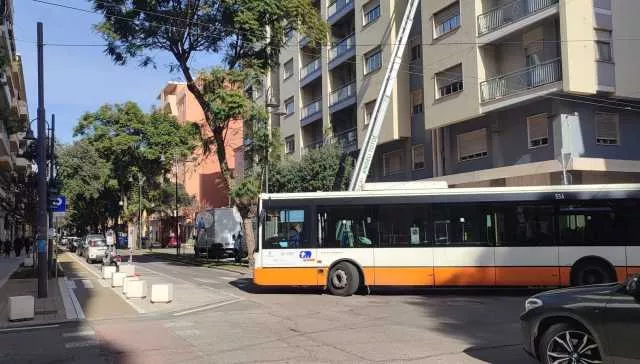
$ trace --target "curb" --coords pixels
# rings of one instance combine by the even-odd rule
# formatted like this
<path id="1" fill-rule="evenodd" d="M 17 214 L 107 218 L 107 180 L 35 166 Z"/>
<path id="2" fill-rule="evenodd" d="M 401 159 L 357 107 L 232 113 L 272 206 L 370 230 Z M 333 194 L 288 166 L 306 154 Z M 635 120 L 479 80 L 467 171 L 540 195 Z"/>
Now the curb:
<path id="1" fill-rule="evenodd" d="M 45 327 L 62 325 L 72 323 L 77 323 L 79 320 L 69 319 L 59 320 L 46 322 L 36 323 L 31 323 L 23 325 L 15 325 L 8 327 L 0 327 L 0 335 L 14 331 L 30 329 L 31 328 L 40 328 Z"/>
<path id="2" fill-rule="evenodd" d="M 215 269 L 225 271 L 242 275 L 246 275 L 251 272 L 242 272 L 235 270 L 223 267 L 209 266 L 205 263 L 206 264 L 200 264 L 169 257 L 152 253 L 148 254 L 149 255 L 161 259 L 181 263 L 187 265 L 207 268 L 211 269 Z"/>

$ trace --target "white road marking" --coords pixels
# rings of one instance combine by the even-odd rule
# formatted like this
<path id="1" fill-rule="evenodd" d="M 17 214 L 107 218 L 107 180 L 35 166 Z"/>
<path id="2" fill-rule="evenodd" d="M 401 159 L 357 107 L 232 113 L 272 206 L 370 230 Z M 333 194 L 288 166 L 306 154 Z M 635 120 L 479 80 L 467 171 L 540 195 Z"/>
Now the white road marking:
<path id="1" fill-rule="evenodd" d="M 239 277 L 230 277 L 226 276 L 222 276 L 220 277 L 216 277 L 218 278 L 230 281 L 235 280 L 239 279 L 237 278 Z"/>
<path id="2" fill-rule="evenodd" d="M 84 279 L 81 281 L 84 288 L 90 289 L 93 289 L 94 287 L 91 281 L 87 279 Z"/>
<path id="3" fill-rule="evenodd" d="M 184 321 L 178 321 L 176 322 L 171 322 L 164 324 L 164 327 L 168 328 L 173 327 L 179 328 L 180 327 L 187 327 L 195 325 L 192 323 L 194 322 Z"/>
<path id="4" fill-rule="evenodd" d="M 53 325 L 45 325 L 26 327 L 18 327 L 14 328 L 0 329 L 0 332 L 4 332 L 21 331 L 32 330 L 49 328 L 58 327 L 61 325 L 55 324 Z"/>
<path id="5" fill-rule="evenodd" d="M 88 340 L 84 341 L 70 342 L 65 344 L 65 348 L 69 349 L 72 348 L 82 348 L 86 347 L 95 346 L 99 344 L 97 340 Z"/>
<path id="6" fill-rule="evenodd" d="M 219 303 L 205 306 L 197 308 L 179 312 L 173 314 L 173 316 L 180 316 L 188 314 L 202 311 L 207 310 L 214 308 L 220 307 L 226 305 L 231 304 L 244 300 L 243 298 L 239 298 L 233 300 Z"/>
<path id="7" fill-rule="evenodd" d="M 183 330 L 177 331 L 175 333 L 180 336 L 185 337 L 199 336 L 200 335 L 200 331 L 196 329 L 191 329 L 187 330 Z"/>
<path id="8" fill-rule="evenodd" d="M 204 283 L 219 283 L 219 281 L 214 280 L 210 279 L 194 278 L 193 278 L 194 280 Z"/>
<path id="9" fill-rule="evenodd" d="M 86 336 L 95 336 L 95 331 L 91 330 L 84 330 L 86 331 L 74 332 L 64 333 L 63 336 L 64 337 Z"/>
<path id="10" fill-rule="evenodd" d="M 75 289 L 77 288 L 76 285 L 75 281 L 71 280 L 67 280 L 65 281 L 66 283 L 66 287 L 67 285 L 68 289 Z"/>

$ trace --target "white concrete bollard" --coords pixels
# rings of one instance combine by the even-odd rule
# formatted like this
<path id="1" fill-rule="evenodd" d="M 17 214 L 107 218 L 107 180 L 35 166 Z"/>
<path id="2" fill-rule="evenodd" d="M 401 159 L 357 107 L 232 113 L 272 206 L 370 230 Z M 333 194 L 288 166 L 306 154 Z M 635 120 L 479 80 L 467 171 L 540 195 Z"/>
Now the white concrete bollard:
<path id="1" fill-rule="evenodd" d="M 33 258 L 29 257 L 25 257 L 27 258 L 24 258 L 23 265 L 25 267 L 33 267 Z"/>
<path id="2" fill-rule="evenodd" d="M 126 278 L 126 273 L 120 272 L 114 272 L 112 275 L 112 281 L 111 286 L 114 287 L 122 287 L 124 282 L 124 278 Z"/>
<path id="3" fill-rule="evenodd" d="M 146 281 L 142 280 L 135 280 L 137 281 L 132 281 L 128 282 L 126 298 L 144 298 L 146 297 L 147 285 Z"/>
<path id="4" fill-rule="evenodd" d="M 131 281 L 135 281 L 139 280 L 139 277 L 137 276 L 133 276 L 131 277 L 125 277 L 123 281 L 123 289 L 122 293 L 126 296 L 128 288 L 128 286 Z"/>
<path id="5" fill-rule="evenodd" d="M 122 272 L 127 274 L 127 276 L 134 276 L 135 274 L 135 265 L 131 264 L 121 264 L 119 267 L 119 272 Z"/>
<path id="6" fill-rule="evenodd" d="M 117 267 L 113 266 L 105 266 L 103 269 L 102 274 L 103 272 L 103 279 L 111 279 L 114 272 L 115 273 L 117 271 Z"/>
<path id="7" fill-rule="evenodd" d="M 153 284 L 151 287 L 151 297 L 150 299 L 151 303 L 155 303 L 160 302 L 168 303 L 173 300 L 173 296 L 174 291 L 173 284 L 169 283 L 167 284 Z"/>
<path id="8" fill-rule="evenodd" d="M 8 298 L 9 314 L 9 321 L 30 320 L 34 318 L 35 304 L 35 300 L 33 296 L 14 296 Z"/>

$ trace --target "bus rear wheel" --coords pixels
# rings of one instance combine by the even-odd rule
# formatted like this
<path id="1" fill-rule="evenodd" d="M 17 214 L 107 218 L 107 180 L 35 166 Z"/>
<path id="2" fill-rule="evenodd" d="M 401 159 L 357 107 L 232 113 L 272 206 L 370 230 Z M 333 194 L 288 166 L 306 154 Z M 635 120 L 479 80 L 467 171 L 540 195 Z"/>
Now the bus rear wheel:
<path id="1" fill-rule="evenodd" d="M 572 270 L 572 285 L 577 286 L 615 282 L 615 272 L 611 272 L 611 268 L 604 263 L 596 260 L 586 260 L 575 266 Z"/>
<path id="2" fill-rule="evenodd" d="M 347 262 L 341 262 L 337 264 L 330 270 L 328 280 L 328 289 L 331 294 L 339 296 L 351 296 L 357 291 L 360 284 L 360 277 L 357 269 L 354 265 Z"/>

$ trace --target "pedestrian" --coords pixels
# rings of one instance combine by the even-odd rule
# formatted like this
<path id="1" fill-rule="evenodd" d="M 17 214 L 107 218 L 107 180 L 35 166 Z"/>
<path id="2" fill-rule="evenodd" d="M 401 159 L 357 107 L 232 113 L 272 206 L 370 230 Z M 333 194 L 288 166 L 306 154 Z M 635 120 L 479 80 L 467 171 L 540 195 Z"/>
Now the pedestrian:
<path id="1" fill-rule="evenodd" d="M 5 257 L 10 258 L 11 247 L 11 243 L 9 240 L 5 240 L 3 243 L 3 248 Z"/>
<path id="2" fill-rule="evenodd" d="M 29 257 L 30 257 L 30 250 L 32 243 L 31 239 L 27 237 L 24 237 L 23 239 L 25 251 L 26 256 Z"/>
<path id="3" fill-rule="evenodd" d="M 13 247 L 15 254 L 16 257 L 19 257 L 21 253 L 22 249 L 22 243 L 20 238 L 16 238 L 13 243 Z"/>

